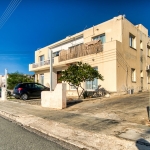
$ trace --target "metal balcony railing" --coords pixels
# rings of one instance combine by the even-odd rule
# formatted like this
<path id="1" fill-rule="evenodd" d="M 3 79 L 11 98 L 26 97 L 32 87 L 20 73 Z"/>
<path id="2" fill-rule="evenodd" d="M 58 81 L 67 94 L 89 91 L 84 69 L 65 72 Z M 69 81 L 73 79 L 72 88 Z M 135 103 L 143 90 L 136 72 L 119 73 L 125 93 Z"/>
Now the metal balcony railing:
<path id="1" fill-rule="evenodd" d="M 35 68 L 40 67 L 45 65 L 49 65 L 50 64 L 50 60 L 44 60 L 46 61 L 42 61 L 37 63 L 32 64 L 32 68 Z"/>

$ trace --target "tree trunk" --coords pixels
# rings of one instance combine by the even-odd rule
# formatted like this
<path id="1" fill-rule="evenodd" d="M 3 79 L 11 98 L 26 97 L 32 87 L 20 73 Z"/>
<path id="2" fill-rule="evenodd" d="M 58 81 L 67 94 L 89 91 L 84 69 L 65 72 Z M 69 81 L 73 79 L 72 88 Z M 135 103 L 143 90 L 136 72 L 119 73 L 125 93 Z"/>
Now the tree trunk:
<path id="1" fill-rule="evenodd" d="M 82 92 L 80 93 L 79 98 L 80 98 L 84 91 L 84 87 L 83 89 L 81 85 L 79 86 L 82 88 Z"/>
<path id="2" fill-rule="evenodd" d="M 76 90 L 77 88 L 78 98 L 80 98 L 79 92 L 77 87 Z"/>

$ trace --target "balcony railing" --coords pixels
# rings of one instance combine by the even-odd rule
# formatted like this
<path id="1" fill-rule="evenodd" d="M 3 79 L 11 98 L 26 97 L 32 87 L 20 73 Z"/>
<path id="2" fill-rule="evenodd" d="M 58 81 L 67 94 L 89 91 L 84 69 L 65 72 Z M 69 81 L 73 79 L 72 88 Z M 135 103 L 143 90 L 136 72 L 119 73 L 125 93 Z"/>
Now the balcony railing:
<path id="1" fill-rule="evenodd" d="M 44 60 L 46 61 L 42 61 L 37 63 L 32 64 L 32 68 L 35 68 L 40 67 L 45 65 L 49 65 L 50 64 L 50 60 Z"/>
<path id="2" fill-rule="evenodd" d="M 92 54 L 95 54 L 103 51 L 103 46 L 101 42 L 102 41 L 93 41 L 88 43 L 77 45 L 72 47 L 67 50 L 64 50 L 60 51 L 59 56 L 59 62 L 67 60 L 76 58 Z"/>

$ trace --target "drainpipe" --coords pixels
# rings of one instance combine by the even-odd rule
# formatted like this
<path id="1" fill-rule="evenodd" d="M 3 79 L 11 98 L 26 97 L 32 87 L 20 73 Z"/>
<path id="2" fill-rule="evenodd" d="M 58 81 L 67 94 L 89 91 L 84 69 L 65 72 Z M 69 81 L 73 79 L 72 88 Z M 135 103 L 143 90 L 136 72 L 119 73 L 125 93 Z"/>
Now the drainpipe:
<path id="1" fill-rule="evenodd" d="M 53 50 L 49 49 L 50 62 L 50 91 L 52 91 L 52 74 L 53 70 L 52 61 L 52 51 Z"/>

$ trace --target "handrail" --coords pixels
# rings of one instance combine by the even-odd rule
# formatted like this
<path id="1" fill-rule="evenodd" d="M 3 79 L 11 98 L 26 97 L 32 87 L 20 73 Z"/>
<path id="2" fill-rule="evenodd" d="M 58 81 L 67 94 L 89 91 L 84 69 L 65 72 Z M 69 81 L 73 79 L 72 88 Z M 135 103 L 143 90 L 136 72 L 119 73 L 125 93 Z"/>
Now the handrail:
<path id="1" fill-rule="evenodd" d="M 32 66 L 32 68 L 35 68 L 40 67 L 45 65 L 49 65 L 50 64 L 50 60 L 43 60 L 45 61 L 41 61 L 37 63 L 33 63 Z"/>

